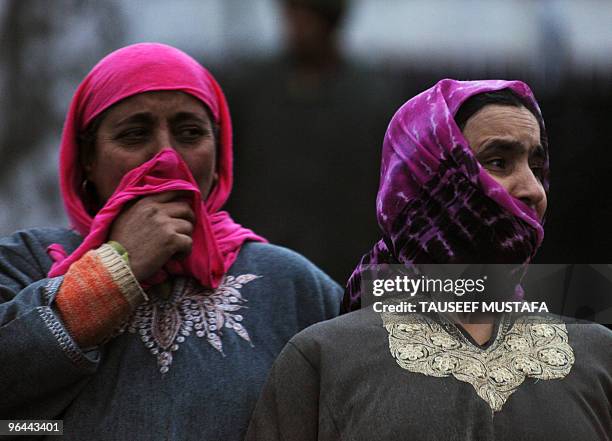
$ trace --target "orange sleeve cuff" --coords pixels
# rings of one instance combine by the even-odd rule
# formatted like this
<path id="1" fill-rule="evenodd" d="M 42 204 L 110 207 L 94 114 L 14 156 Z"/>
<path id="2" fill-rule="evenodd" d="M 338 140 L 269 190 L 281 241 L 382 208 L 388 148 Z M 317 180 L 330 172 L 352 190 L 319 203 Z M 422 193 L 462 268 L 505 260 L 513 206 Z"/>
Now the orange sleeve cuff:
<path id="1" fill-rule="evenodd" d="M 72 264 L 65 276 L 55 300 L 56 306 L 63 321 L 70 334 L 81 347 L 90 347 L 100 344 L 107 338 L 119 327 L 132 311 L 146 296 L 142 290 L 124 259 L 109 245 L 105 244 L 96 250 L 89 251 L 79 260 Z"/>

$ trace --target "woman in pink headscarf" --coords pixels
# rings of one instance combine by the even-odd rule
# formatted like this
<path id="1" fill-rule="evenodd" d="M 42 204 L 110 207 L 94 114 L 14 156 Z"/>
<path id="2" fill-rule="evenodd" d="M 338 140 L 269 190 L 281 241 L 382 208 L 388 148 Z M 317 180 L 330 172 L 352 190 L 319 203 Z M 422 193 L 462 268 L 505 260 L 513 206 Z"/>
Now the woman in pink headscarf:
<path id="1" fill-rule="evenodd" d="M 0 240 L 0 349 L 2 361 L 0 416 L 15 419 L 64 419 L 64 432 L 70 439 L 131 440 L 146 439 L 193 440 L 240 440 L 270 364 L 287 340 L 305 326 L 337 315 L 342 290 L 306 259 L 290 251 L 267 244 L 263 238 L 235 223 L 222 209 L 232 187 L 232 138 L 229 111 L 220 87 L 208 71 L 185 53 L 166 45 L 147 43 L 124 47 L 101 60 L 84 79 L 75 94 L 66 119 L 60 151 L 60 178 L 62 195 L 72 228 L 26 230 Z"/>

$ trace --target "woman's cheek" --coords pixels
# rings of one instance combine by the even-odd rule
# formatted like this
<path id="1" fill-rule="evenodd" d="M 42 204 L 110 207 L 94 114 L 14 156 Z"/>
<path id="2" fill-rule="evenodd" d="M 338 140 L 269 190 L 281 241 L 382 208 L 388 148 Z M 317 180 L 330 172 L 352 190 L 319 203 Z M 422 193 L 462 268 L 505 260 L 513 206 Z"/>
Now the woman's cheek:
<path id="1" fill-rule="evenodd" d="M 487 170 L 487 172 L 491 178 L 495 181 L 503 188 L 504 188 L 509 194 L 511 189 L 510 182 L 510 181 L 507 176 L 500 176 L 499 174 L 489 170 Z"/>

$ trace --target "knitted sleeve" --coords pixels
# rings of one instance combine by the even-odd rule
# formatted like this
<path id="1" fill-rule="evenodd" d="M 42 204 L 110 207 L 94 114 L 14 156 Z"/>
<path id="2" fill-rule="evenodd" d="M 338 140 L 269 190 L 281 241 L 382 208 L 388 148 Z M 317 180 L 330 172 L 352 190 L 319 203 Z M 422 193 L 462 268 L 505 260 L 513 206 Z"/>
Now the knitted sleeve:
<path id="1" fill-rule="evenodd" d="M 112 245 L 104 244 L 100 248 L 88 252 L 79 260 L 72 265 L 66 274 L 56 297 L 55 302 L 61 318 L 72 337 L 81 347 L 91 347 L 104 342 L 128 316 L 135 307 L 147 297 L 132 273 L 126 261 L 116 250 Z"/>

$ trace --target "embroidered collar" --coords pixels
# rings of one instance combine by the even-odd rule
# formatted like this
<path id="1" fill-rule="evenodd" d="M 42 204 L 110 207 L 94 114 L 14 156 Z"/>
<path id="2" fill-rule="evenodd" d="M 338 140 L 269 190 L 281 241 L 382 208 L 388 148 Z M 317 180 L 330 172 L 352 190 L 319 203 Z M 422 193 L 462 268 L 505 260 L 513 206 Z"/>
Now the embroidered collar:
<path id="1" fill-rule="evenodd" d="M 570 371 L 575 360 L 573 351 L 568 342 L 568 334 L 565 324 L 549 317 L 535 316 L 521 316 L 512 323 L 508 315 L 503 316 L 493 342 L 486 349 L 474 345 L 451 323 L 440 323 L 430 318 L 415 314 L 398 315 L 384 313 L 382 317 L 384 325 L 389 334 L 389 346 L 391 354 L 402 368 L 412 372 L 435 377 L 448 377 L 452 375 L 455 379 L 471 384 L 480 398 L 487 402 L 493 412 L 499 411 L 510 396 L 528 377 L 547 380 L 564 378 Z"/>

